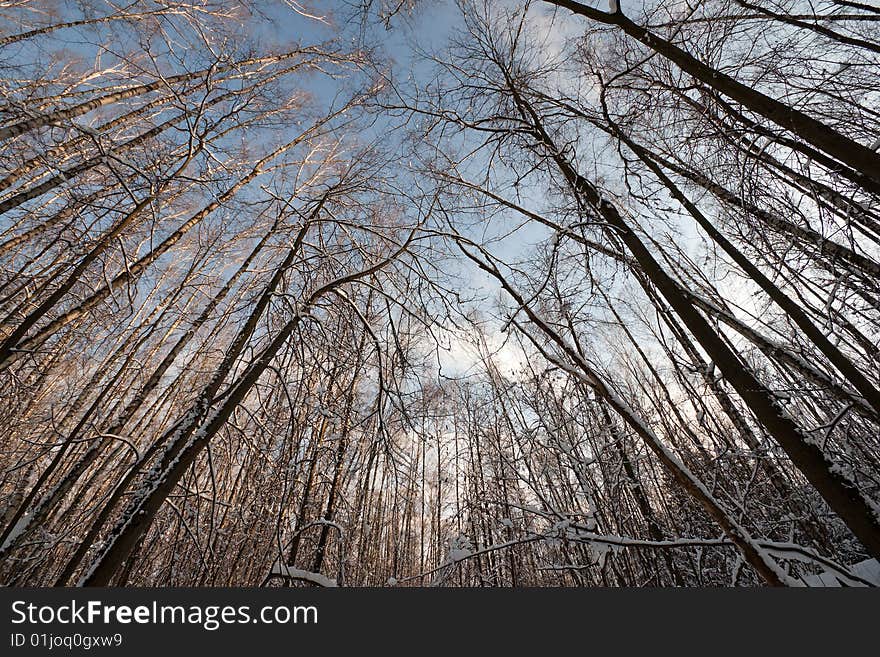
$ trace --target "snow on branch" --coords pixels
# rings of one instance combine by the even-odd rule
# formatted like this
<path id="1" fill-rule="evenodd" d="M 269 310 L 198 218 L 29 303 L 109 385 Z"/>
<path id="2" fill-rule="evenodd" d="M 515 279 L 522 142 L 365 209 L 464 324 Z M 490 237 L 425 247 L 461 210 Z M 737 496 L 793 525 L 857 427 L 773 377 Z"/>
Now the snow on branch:
<path id="1" fill-rule="evenodd" d="M 295 580 L 308 582 L 320 587 L 335 588 L 338 586 L 336 580 L 327 577 L 320 573 L 316 573 L 297 568 L 280 563 L 277 563 L 273 565 L 270 575 Z"/>

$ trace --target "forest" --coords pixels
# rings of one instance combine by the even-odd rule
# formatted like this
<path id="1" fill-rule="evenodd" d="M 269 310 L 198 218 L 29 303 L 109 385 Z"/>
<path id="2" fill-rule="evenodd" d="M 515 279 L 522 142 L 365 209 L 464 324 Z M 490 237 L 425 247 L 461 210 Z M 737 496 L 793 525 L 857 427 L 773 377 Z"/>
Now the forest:
<path id="1" fill-rule="evenodd" d="M 880 581 L 880 5 L 858 0 L 0 0 L 0 583 L 13 586 L 358 587 L 871 587 Z"/>

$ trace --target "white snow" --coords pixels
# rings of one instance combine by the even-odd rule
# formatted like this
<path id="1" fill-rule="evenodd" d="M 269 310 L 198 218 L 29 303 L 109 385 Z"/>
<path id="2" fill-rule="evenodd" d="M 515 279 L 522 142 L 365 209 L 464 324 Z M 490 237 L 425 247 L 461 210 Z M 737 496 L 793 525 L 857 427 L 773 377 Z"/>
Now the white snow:
<path id="1" fill-rule="evenodd" d="M 471 556 L 471 551 L 464 549 L 451 549 L 448 554 L 446 559 L 448 563 L 459 561 L 467 558 Z"/>
<path id="2" fill-rule="evenodd" d="M 23 533 L 28 526 L 30 518 L 30 513 L 25 512 L 19 519 L 6 539 L 0 549 L 4 549 L 13 543 L 21 533 Z"/>
<path id="3" fill-rule="evenodd" d="M 289 578 L 295 580 L 306 581 L 322 587 L 335 588 L 337 584 L 336 580 L 329 578 L 322 574 L 308 571 L 297 568 L 280 563 L 277 563 L 272 566 L 271 574 Z"/>
<path id="4" fill-rule="evenodd" d="M 839 573 L 835 573 L 829 570 L 827 570 L 817 575 L 812 575 L 801 578 L 808 587 L 841 587 L 845 585 L 849 587 L 859 585 L 842 577 Z M 868 559 L 849 566 L 849 570 L 856 576 L 877 586 L 880 586 L 880 563 L 875 559 Z"/>
<path id="5" fill-rule="evenodd" d="M 474 552 L 473 546 L 470 540 L 464 535 L 460 535 L 451 539 L 449 550 L 444 561 L 444 565 L 448 565 L 468 558 L 472 556 Z"/>

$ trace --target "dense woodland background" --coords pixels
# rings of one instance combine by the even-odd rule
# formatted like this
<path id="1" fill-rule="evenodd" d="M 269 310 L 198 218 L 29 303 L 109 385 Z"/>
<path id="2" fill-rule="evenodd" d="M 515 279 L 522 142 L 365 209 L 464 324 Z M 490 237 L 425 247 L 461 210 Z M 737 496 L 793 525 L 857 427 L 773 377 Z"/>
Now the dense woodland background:
<path id="1" fill-rule="evenodd" d="M 880 288 L 880 7 L 866 0 L 632 0 L 608 6 L 570 1 L 330 2 L 283 0 L 2 0 L 0 21 L 0 582 L 19 585 L 296 585 L 593 586 L 865 585 L 880 581 Z"/>

